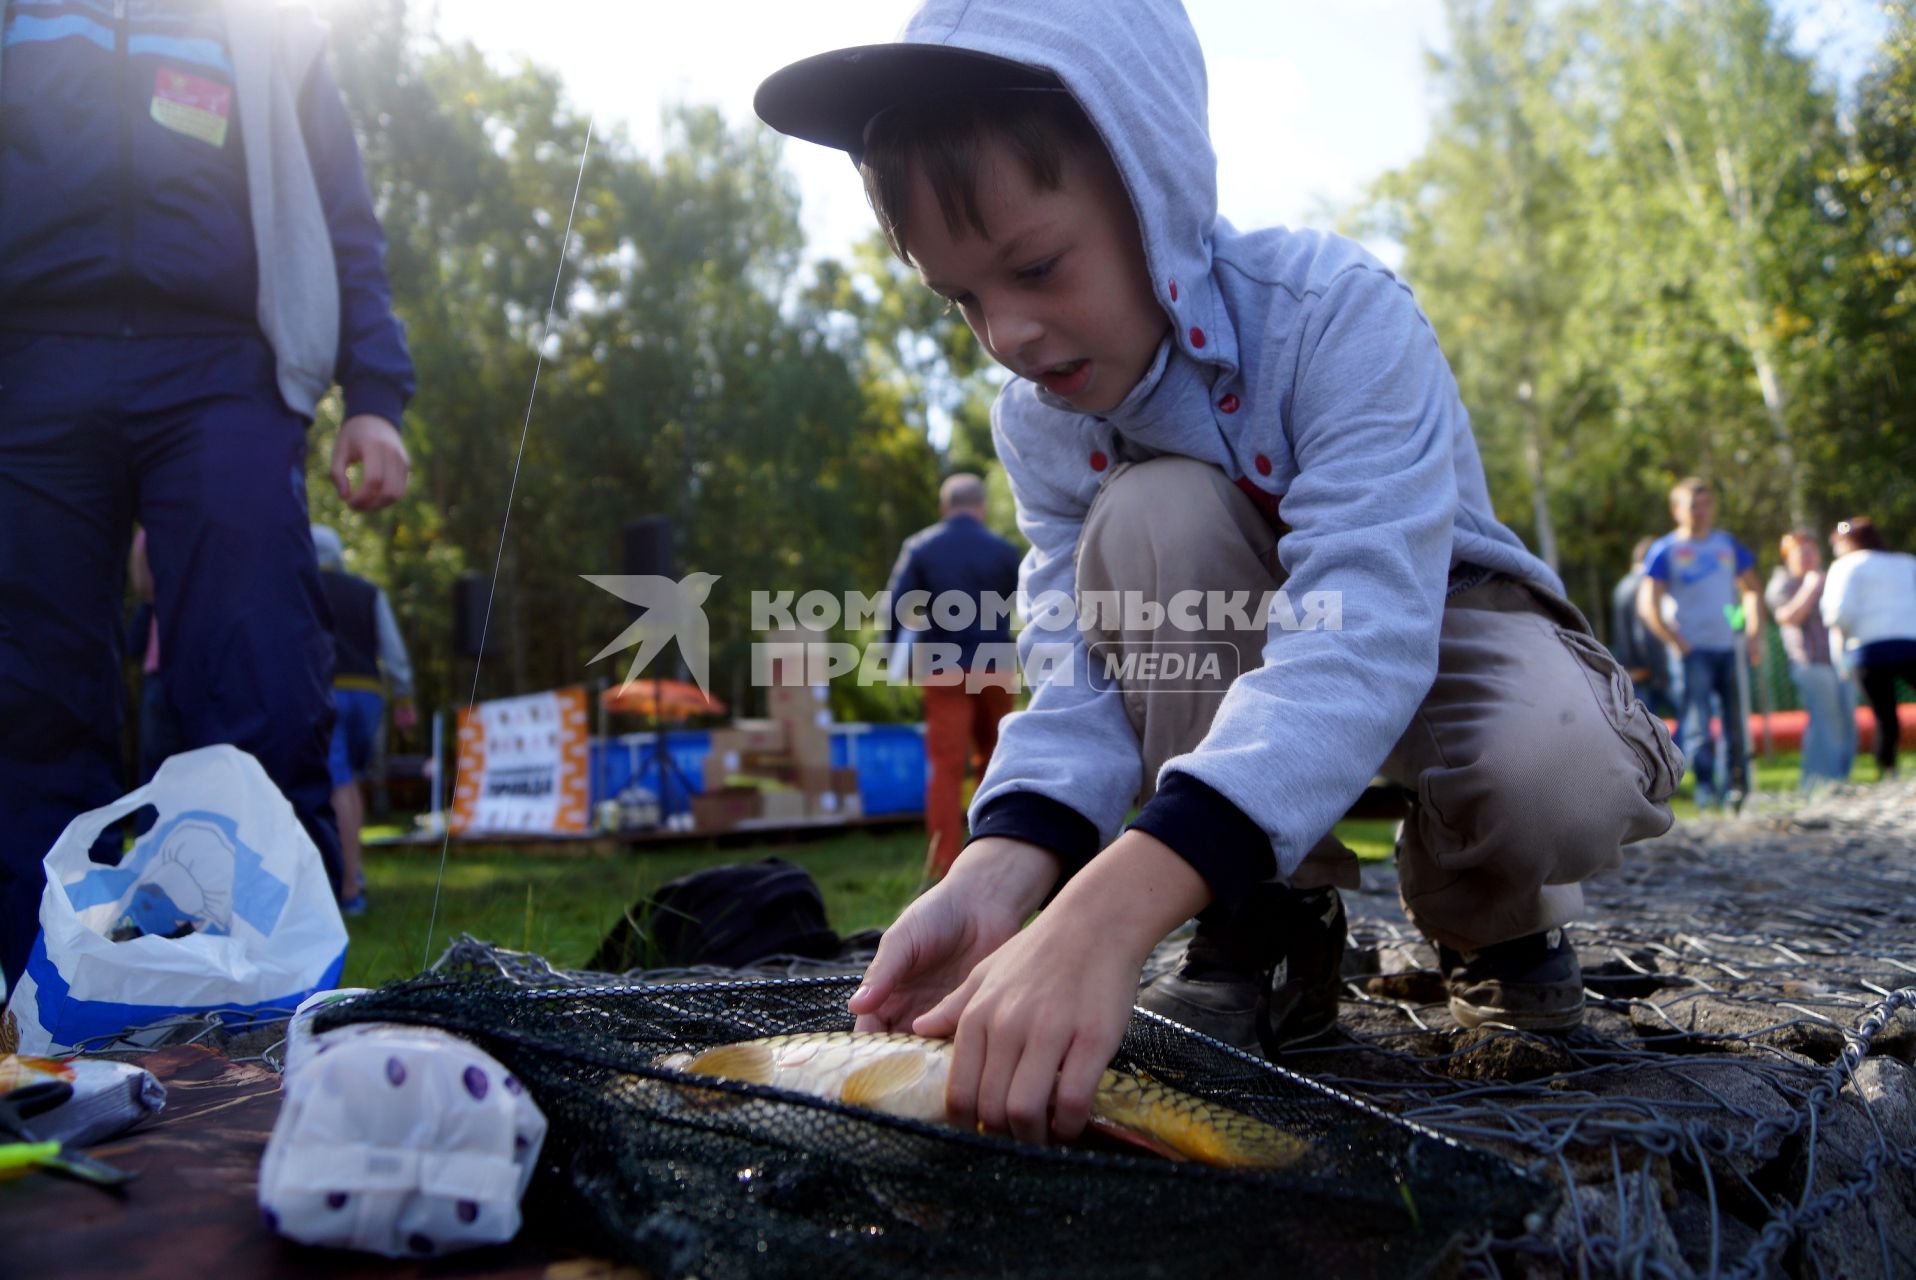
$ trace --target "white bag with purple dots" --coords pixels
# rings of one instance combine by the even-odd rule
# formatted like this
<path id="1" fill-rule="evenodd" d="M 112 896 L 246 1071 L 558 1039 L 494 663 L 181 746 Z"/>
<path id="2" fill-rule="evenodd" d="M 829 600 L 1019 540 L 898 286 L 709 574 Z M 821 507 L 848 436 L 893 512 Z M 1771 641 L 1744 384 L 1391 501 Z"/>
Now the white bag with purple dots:
<path id="1" fill-rule="evenodd" d="M 276 1231 L 302 1243 L 367 1251 L 391 1257 L 427 1257 L 512 1239 L 521 1225 L 520 1204 L 546 1133 L 546 1120 L 518 1080 L 471 1042 L 428 1027 L 358 1023 L 312 1038 L 289 1058 L 281 1111 L 262 1160 L 258 1198 L 266 1223 Z"/>

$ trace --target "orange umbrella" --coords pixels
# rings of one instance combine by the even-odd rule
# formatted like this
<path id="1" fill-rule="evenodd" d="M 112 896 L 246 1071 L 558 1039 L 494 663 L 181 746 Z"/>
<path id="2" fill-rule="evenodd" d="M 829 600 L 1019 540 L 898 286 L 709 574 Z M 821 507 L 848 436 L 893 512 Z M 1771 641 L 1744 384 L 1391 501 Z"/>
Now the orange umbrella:
<path id="1" fill-rule="evenodd" d="M 723 703 L 707 695 L 695 685 L 685 681 L 641 678 L 608 687 L 601 694 L 601 703 L 608 712 L 637 715 L 648 719 L 669 722 L 681 722 L 698 716 L 724 715 L 727 709 Z"/>

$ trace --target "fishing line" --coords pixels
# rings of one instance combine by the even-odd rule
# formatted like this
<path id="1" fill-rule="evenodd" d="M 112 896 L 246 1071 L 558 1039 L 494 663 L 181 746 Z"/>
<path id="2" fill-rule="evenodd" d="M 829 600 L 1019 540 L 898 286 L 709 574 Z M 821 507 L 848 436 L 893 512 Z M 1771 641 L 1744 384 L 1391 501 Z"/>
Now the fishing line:
<path id="1" fill-rule="evenodd" d="M 582 146 L 573 193 L 559 249 L 559 263 L 536 350 L 535 368 L 522 423 L 521 434 L 512 470 L 478 643 L 472 682 L 466 710 L 470 713 L 475 708 L 488 631 L 511 513 L 547 345 L 561 287 L 570 244 L 570 237 L 597 117 L 591 113 Z M 436 875 L 421 966 L 422 972 L 430 965 L 432 944 L 451 835 L 451 824 L 442 811 L 442 846 Z M 447 804 L 456 803 L 459 753 L 455 726 L 454 764 Z"/>

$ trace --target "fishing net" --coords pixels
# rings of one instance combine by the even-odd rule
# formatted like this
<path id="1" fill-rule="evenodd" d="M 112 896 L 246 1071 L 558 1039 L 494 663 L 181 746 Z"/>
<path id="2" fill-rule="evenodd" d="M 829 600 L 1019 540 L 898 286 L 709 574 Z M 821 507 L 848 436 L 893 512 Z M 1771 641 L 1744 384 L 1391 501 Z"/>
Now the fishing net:
<path id="1" fill-rule="evenodd" d="M 1432 950 L 1405 920 L 1387 867 L 1366 867 L 1366 893 L 1346 895 L 1353 923 L 1338 1036 L 1281 1059 L 1286 1066 L 1449 1135 L 1504 1154 L 1566 1190 L 1554 1215 L 1533 1229 L 1489 1241 L 1468 1261 L 1475 1272 L 1524 1275 L 1893 1277 L 1916 1274 L 1916 968 L 1916 781 L 1843 789 L 1807 802 L 1788 796 L 1761 813 L 1683 823 L 1666 837 L 1631 848 L 1622 869 L 1588 884 L 1586 917 L 1568 930 L 1581 955 L 1590 1002 L 1584 1026 L 1568 1037 L 1538 1037 L 1495 1027 L 1463 1032 L 1449 1020 Z"/>
<path id="2" fill-rule="evenodd" d="M 552 1125 L 527 1215 L 530 1227 L 578 1247 L 629 1259 L 658 1277 L 938 1275 L 1069 1276 L 1296 1274 L 1348 1277 L 1427 1274 L 1470 1242 L 1522 1232 L 1551 1194 L 1510 1164 L 1143 1013 L 1133 1018 L 1117 1065 L 1274 1124 L 1306 1141 L 1308 1155 L 1278 1172 L 1230 1171 L 1116 1151 L 1044 1148 L 890 1117 L 758 1086 L 722 1082 L 697 1090 L 653 1064 L 663 1054 L 786 1032 L 850 1029 L 845 1007 L 856 976 L 585 985 L 523 960 L 503 967 L 497 953 L 471 943 L 435 972 L 322 1015 L 320 1030 L 349 1021 L 399 1021 L 439 1027 L 474 1040 L 525 1081 Z"/>

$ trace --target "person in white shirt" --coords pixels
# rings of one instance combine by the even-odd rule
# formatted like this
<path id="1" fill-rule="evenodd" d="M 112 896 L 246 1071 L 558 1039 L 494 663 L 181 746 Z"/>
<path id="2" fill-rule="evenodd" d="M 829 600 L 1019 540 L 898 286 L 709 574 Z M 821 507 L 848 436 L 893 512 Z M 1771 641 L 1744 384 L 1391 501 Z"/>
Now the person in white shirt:
<path id="1" fill-rule="evenodd" d="M 1889 550 L 1882 535 L 1870 519 L 1858 518 L 1838 523 L 1830 539 L 1835 558 L 1822 591 L 1821 615 L 1831 634 L 1831 652 L 1840 667 L 1854 672 L 1872 709 L 1876 727 L 1875 754 L 1881 777 L 1895 776 L 1900 735 L 1897 690 L 1899 680 L 1916 688 L 1916 556 Z"/>

